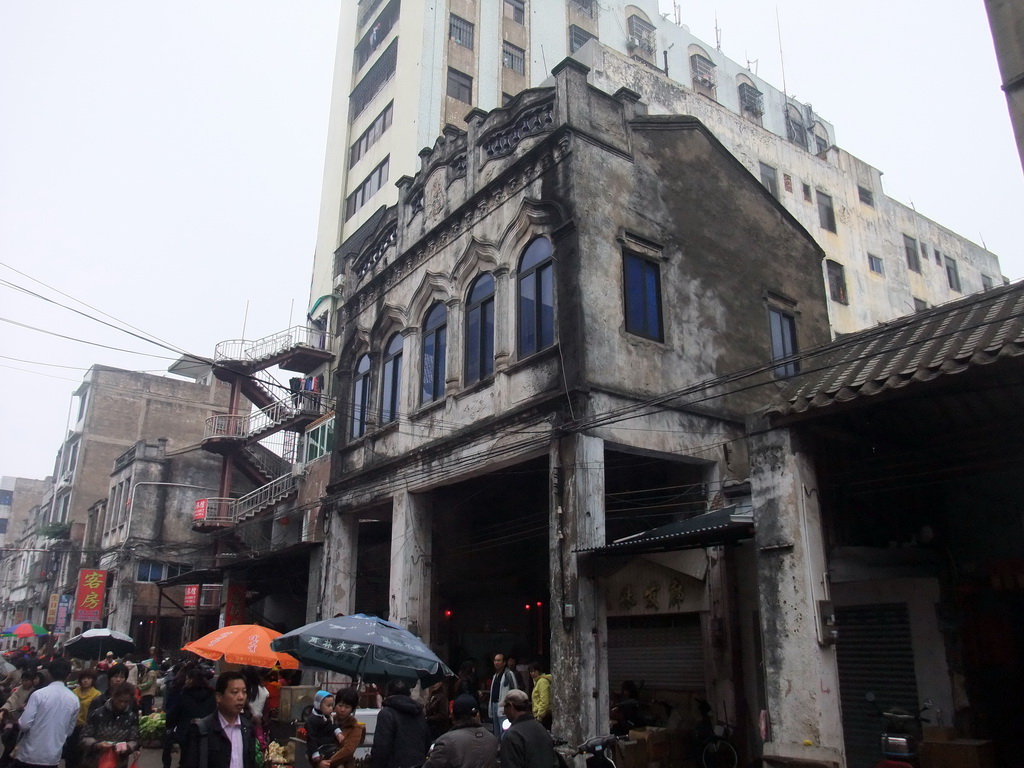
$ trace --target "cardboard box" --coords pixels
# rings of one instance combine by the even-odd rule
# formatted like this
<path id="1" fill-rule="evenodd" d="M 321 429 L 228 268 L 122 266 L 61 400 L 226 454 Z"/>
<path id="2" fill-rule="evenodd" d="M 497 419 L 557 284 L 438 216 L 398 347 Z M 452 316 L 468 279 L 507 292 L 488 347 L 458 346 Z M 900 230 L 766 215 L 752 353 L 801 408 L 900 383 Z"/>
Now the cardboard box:
<path id="1" fill-rule="evenodd" d="M 645 745 L 646 751 L 647 763 L 659 762 L 667 760 L 669 740 L 667 731 L 663 728 L 657 727 L 647 727 L 643 728 L 630 730 L 629 735 L 630 739 Z"/>
<path id="2" fill-rule="evenodd" d="M 994 743 L 986 740 L 957 739 L 949 742 L 921 742 L 920 747 L 921 768 L 996 768 Z"/>
<path id="3" fill-rule="evenodd" d="M 648 760 L 647 761 L 646 743 L 633 740 L 619 741 L 616 744 L 617 755 L 616 764 L 618 768 L 647 768 Z"/>

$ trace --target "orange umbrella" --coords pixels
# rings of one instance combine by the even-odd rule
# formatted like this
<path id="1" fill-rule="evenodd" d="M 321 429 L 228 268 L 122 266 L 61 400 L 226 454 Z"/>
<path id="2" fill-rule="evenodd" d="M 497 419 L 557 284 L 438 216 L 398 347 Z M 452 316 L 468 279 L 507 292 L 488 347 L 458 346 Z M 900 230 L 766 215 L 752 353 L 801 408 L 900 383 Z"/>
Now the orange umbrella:
<path id="1" fill-rule="evenodd" d="M 246 624 L 226 626 L 185 645 L 182 649 L 211 660 L 218 660 L 222 658 L 229 663 L 269 668 L 277 665 L 286 669 L 297 669 L 299 665 L 296 659 L 286 653 L 277 653 L 271 650 L 270 644 L 273 639 L 279 637 L 282 633 L 257 625 Z"/>

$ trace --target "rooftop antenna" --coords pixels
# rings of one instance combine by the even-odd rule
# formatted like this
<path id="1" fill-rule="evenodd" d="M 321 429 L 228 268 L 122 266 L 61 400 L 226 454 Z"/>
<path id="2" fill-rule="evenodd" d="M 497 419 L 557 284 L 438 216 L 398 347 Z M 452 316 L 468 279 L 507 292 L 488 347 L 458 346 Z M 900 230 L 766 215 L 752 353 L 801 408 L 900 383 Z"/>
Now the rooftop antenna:
<path id="1" fill-rule="evenodd" d="M 781 25 L 778 8 L 778 5 L 776 5 L 777 32 L 779 43 L 780 58 L 782 74 L 783 90 L 787 100 L 787 106 L 788 104 L 788 89 L 786 84 L 786 80 L 784 60 L 784 55 L 781 32 Z"/>
<path id="2" fill-rule="evenodd" d="M 675 18 L 677 26 L 682 26 L 681 13 L 681 5 L 677 0 L 673 2 L 674 8 Z"/>
<path id="3" fill-rule="evenodd" d="M 245 332 L 246 328 L 248 311 L 249 307 L 249 300 L 246 301 L 245 310 L 243 316 L 243 320 L 241 337 L 244 341 L 245 337 Z"/>
<path id="4" fill-rule="evenodd" d="M 757 70 L 757 66 L 760 61 L 756 59 L 751 61 L 748 57 L 747 59 L 747 63 L 746 67 L 748 71 L 752 71 L 756 75 L 758 74 Z M 751 66 L 753 63 L 753 69 Z"/>
<path id="5" fill-rule="evenodd" d="M 716 48 L 721 53 L 721 29 L 718 23 L 717 13 L 716 11 L 715 18 L 716 47 Z"/>

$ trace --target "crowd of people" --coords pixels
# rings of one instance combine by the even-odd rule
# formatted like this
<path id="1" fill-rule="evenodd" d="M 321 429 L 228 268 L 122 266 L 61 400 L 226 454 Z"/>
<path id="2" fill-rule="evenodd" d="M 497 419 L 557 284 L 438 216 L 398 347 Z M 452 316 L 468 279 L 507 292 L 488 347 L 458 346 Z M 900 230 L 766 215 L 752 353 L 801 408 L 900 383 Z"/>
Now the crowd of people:
<path id="1" fill-rule="evenodd" d="M 0 768 L 55 768 L 63 758 L 66 768 L 128 768 L 136 763 L 140 748 L 140 718 L 160 706 L 166 715 L 162 757 L 163 768 L 172 768 L 174 750 L 180 753 L 178 768 L 258 768 L 269 745 L 269 724 L 278 715 L 284 671 L 249 668 L 216 674 L 205 660 L 165 663 L 153 647 L 148 659 L 132 662 L 107 654 L 93 669 L 57 656 L 46 658 L 24 648 L 0 662 Z M 318 691 L 305 727 L 307 757 L 312 768 L 356 768 L 356 751 L 366 738 L 365 727 L 355 716 L 361 703 L 379 707 L 368 761 L 370 768 L 530 768 L 552 768 L 554 757 L 551 736 L 551 678 L 539 664 L 530 664 L 526 675 L 512 658 L 500 653 L 493 656 L 494 672 L 489 681 L 479 679 L 474 661 L 464 663 L 457 678 L 434 683 L 423 695 L 424 703 L 412 697 L 408 681 L 391 679 L 382 692 L 345 687 L 333 693 Z"/>

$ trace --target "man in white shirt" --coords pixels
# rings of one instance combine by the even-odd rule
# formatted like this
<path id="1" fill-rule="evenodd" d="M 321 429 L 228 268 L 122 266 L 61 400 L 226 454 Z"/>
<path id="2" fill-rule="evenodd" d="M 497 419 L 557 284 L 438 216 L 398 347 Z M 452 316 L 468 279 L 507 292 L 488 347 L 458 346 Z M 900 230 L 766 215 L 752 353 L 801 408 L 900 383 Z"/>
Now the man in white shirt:
<path id="1" fill-rule="evenodd" d="M 66 686 L 66 681 L 71 672 L 71 664 L 62 658 L 51 662 L 47 668 L 53 681 L 48 685 L 35 691 L 29 699 L 19 723 L 23 736 L 18 746 L 15 768 L 56 768 L 65 742 L 75 728 L 80 708 L 79 700 Z"/>

